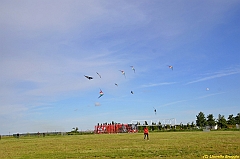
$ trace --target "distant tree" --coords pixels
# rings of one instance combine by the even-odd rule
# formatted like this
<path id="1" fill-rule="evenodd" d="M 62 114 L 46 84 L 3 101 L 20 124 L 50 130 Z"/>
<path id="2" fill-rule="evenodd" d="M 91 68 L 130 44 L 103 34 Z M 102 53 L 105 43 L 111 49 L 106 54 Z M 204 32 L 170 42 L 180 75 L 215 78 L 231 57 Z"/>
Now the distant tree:
<path id="1" fill-rule="evenodd" d="M 73 133 L 77 133 L 78 131 L 78 127 L 74 128 L 72 128 L 73 130 L 72 131 Z"/>
<path id="2" fill-rule="evenodd" d="M 209 114 L 207 117 L 207 126 L 208 124 L 211 128 L 216 125 L 216 122 L 214 118 L 213 114 Z"/>
<path id="3" fill-rule="evenodd" d="M 182 125 L 183 129 L 187 129 L 187 125 L 183 125 L 183 127 Z"/>
<path id="4" fill-rule="evenodd" d="M 160 121 L 158 123 L 158 129 L 161 130 L 162 129 L 162 125 Z"/>
<path id="5" fill-rule="evenodd" d="M 155 126 L 156 124 L 156 123 L 152 122 L 152 125 L 151 128 L 153 132 L 155 128 L 154 124 Z"/>
<path id="6" fill-rule="evenodd" d="M 148 125 L 147 121 L 145 121 L 145 125 Z"/>
<path id="7" fill-rule="evenodd" d="M 79 130 L 77 126 L 75 130 L 76 130 L 76 132 Z"/>
<path id="8" fill-rule="evenodd" d="M 170 129 L 170 125 L 168 123 L 166 126 L 165 124 L 165 129 L 168 129 L 166 130 Z"/>
<path id="9" fill-rule="evenodd" d="M 196 127 L 195 126 L 194 122 L 192 120 L 191 127 L 192 128 Z"/>
<path id="10" fill-rule="evenodd" d="M 180 125 L 180 129 L 184 129 L 184 125 L 182 123 L 181 121 L 179 127 Z"/>
<path id="11" fill-rule="evenodd" d="M 206 126 L 206 120 L 205 116 L 203 112 L 201 112 L 195 117 L 197 117 L 196 121 L 196 125 L 200 127 L 202 127 Z"/>
<path id="12" fill-rule="evenodd" d="M 235 122 L 236 124 L 240 124 L 240 114 L 239 112 L 235 118 Z"/>
<path id="13" fill-rule="evenodd" d="M 217 124 L 220 128 L 226 128 L 227 126 L 227 122 L 224 116 L 225 115 L 220 115 L 219 113 L 218 117 Z"/>
<path id="14" fill-rule="evenodd" d="M 229 115 L 227 122 L 227 124 L 231 125 L 235 125 L 236 124 L 235 119 L 233 116 L 233 114 Z"/>

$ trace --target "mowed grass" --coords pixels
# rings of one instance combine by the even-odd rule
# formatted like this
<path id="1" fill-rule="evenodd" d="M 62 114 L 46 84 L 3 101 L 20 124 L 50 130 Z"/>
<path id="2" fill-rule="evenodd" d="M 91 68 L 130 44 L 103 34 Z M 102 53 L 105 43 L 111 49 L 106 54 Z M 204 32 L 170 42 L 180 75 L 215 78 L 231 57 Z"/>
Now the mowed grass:
<path id="1" fill-rule="evenodd" d="M 13 138 L 5 137 L 0 140 L 0 158 L 16 158 L 25 159 L 40 158 L 55 158 L 59 159 L 70 158 L 201 158 L 205 155 L 221 155 L 240 156 L 240 131 L 212 131 L 210 132 L 154 132 L 149 134 L 150 140 L 143 140 L 143 133 L 127 134 L 107 134 L 85 135 L 61 136 L 31 137 L 27 137 Z"/>

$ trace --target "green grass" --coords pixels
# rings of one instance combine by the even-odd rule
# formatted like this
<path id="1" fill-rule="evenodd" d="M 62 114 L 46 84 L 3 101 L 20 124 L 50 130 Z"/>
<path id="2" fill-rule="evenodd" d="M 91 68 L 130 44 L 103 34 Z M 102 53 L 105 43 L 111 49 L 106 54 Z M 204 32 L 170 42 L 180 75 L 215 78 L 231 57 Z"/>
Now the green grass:
<path id="1" fill-rule="evenodd" d="M 71 158 L 202 158 L 203 155 L 215 155 L 213 156 L 223 155 L 240 156 L 240 131 L 213 131 L 211 132 L 154 132 L 149 134 L 150 139 L 149 141 L 143 140 L 143 133 L 129 134 L 109 134 L 87 135 L 56 136 L 36 137 L 20 137 L 19 139 L 15 138 L 5 137 L 0 140 L 0 158 L 17 158 L 21 159 L 44 158 L 54 158 L 58 159 Z"/>

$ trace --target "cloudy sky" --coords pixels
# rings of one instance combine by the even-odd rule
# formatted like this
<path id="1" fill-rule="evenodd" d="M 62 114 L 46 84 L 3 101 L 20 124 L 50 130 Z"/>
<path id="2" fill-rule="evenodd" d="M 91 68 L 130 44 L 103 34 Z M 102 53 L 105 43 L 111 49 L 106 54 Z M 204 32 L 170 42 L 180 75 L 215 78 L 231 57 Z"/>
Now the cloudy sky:
<path id="1" fill-rule="evenodd" d="M 154 121 L 175 118 L 177 122 L 185 124 L 196 120 L 196 115 L 201 111 L 207 115 L 212 113 L 216 119 L 219 113 L 227 118 L 229 114 L 237 115 L 240 111 L 240 23 L 240 2 L 236 0 L 193 1 L 189 0 L 181 1 L 142 0 L 138 1 L 129 0 L 125 1 L 105 0 L 100 1 L 94 0 L 65 0 L 25 0 L 21 1 L 1 0 L 0 5 L 0 134 L 53 131 L 71 131 L 73 127 L 77 127 L 81 130 L 92 130 L 97 123 L 109 122 L 129 123 L 133 120 L 150 120 Z M 100 89 L 105 93 L 102 97 L 98 98 Z M 84 75 L 92 76 L 94 80 L 88 80 Z M 125 76 L 119 71 L 125 70 Z M 135 72 L 129 66 L 134 66 Z M 167 66 L 173 66 L 173 70 Z M 96 73 L 100 73 L 101 79 Z M 154 114 L 154 108 L 158 110 Z"/>

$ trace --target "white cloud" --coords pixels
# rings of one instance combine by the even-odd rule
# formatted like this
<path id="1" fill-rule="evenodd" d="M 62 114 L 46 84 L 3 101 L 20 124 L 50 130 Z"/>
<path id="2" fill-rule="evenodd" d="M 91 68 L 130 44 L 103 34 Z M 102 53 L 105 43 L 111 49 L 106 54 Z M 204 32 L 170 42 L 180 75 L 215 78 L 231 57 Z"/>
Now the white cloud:
<path id="1" fill-rule="evenodd" d="M 217 95 L 227 93 L 225 92 L 217 92 L 219 93 L 214 93 L 202 96 L 196 98 L 194 99 L 198 99 L 207 98 L 208 97 Z"/>
<path id="2" fill-rule="evenodd" d="M 201 96 L 196 97 L 191 99 L 185 99 L 172 102 L 164 104 L 161 106 L 159 107 L 166 107 L 164 106 L 174 105 L 180 103 L 194 100 L 206 98 L 217 95 L 227 93 L 225 92 L 217 92 L 219 93 L 214 93 Z"/>
<path id="3" fill-rule="evenodd" d="M 143 87 L 154 87 L 158 86 L 167 85 L 175 84 L 177 82 L 164 82 L 162 83 L 153 83 L 140 86 Z"/>
<path id="4" fill-rule="evenodd" d="M 191 81 L 187 83 L 186 84 L 186 85 L 190 84 L 204 81 L 209 80 L 216 79 L 214 78 L 219 78 L 232 75 L 237 74 L 239 74 L 240 73 L 240 69 L 238 68 L 230 68 L 230 69 L 218 71 L 219 72 L 215 72 L 211 74 L 208 74 L 208 76 L 197 79 L 198 80 Z"/>

